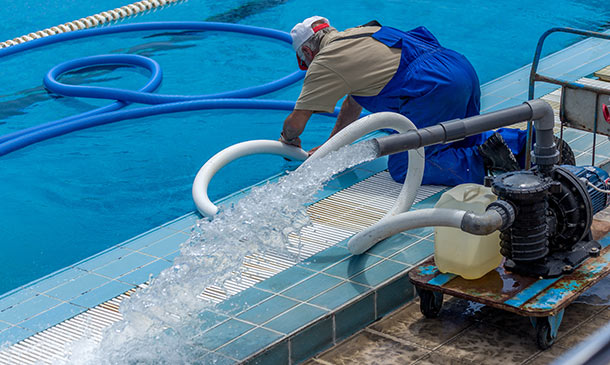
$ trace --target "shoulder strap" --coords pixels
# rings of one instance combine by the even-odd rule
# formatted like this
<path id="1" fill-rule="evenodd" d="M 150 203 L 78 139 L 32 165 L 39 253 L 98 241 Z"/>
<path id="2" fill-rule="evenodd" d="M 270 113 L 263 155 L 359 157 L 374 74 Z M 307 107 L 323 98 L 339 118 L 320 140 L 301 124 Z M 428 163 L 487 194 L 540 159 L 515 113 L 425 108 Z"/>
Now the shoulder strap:
<path id="1" fill-rule="evenodd" d="M 341 40 L 350 39 L 354 39 L 368 37 L 372 36 L 375 32 L 371 32 L 367 33 L 362 33 L 354 35 L 342 37 L 332 40 L 330 43 Z M 376 20 L 371 20 L 373 21 L 370 21 L 365 24 L 358 26 L 357 28 L 373 26 L 379 27 L 383 26 Z"/>
<path id="2" fill-rule="evenodd" d="M 372 36 L 375 33 L 373 32 L 370 32 L 366 33 L 362 33 L 354 35 L 342 37 L 334 39 L 328 43 L 332 43 L 336 41 L 350 39 L 354 39 L 368 37 Z"/>
<path id="3" fill-rule="evenodd" d="M 372 20 L 362 25 L 358 26 L 359 27 L 377 26 L 379 27 L 383 26 L 376 20 Z"/>

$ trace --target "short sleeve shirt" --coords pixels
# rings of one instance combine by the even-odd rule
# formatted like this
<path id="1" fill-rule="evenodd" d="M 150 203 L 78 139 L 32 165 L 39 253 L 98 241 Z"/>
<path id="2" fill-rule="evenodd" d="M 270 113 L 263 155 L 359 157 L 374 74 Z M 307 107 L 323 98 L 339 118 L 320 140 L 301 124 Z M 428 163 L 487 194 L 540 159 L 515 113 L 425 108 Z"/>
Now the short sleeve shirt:
<path id="1" fill-rule="evenodd" d="M 376 96 L 392 78 L 399 66 L 401 54 L 401 50 L 397 48 L 390 48 L 371 37 L 364 37 L 348 39 L 333 40 L 344 37 L 364 33 L 375 33 L 380 27 L 359 27 L 348 29 L 342 32 L 333 31 L 327 34 L 322 40 L 320 50 L 309 67 L 305 77 L 301 93 L 296 103 L 295 109 L 306 110 L 317 112 L 332 112 L 339 100 L 347 94 L 359 96 Z"/>

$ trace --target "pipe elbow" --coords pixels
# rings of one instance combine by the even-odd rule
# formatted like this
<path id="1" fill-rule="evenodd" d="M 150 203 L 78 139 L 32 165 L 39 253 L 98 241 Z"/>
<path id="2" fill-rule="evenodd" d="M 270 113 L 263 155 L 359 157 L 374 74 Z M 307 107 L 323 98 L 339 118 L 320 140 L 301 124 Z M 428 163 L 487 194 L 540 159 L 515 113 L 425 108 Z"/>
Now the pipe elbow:
<path id="1" fill-rule="evenodd" d="M 483 214 L 477 214 L 471 211 L 467 211 L 464 215 L 460 228 L 465 232 L 477 235 L 487 235 L 492 233 L 498 229 L 502 226 L 502 221 L 501 216 L 494 211 L 488 211 Z"/>
<path id="2" fill-rule="evenodd" d="M 514 207 L 509 202 L 501 200 L 491 203 L 487 208 L 486 212 L 482 214 L 477 214 L 471 211 L 465 213 L 461 223 L 461 229 L 465 232 L 477 235 L 487 235 L 499 230 L 503 230 L 511 226 L 515 218 L 515 214 Z"/>
<path id="3" fill-rule="evenodd" d="M 536 130 L 553 130 L 554 126 L 554 112 L 550 104 L 540 99 L 535 99 L 524 102 L 529 105 L 532 110 L 532 115 L 531 119 L 534 120 Z"/>

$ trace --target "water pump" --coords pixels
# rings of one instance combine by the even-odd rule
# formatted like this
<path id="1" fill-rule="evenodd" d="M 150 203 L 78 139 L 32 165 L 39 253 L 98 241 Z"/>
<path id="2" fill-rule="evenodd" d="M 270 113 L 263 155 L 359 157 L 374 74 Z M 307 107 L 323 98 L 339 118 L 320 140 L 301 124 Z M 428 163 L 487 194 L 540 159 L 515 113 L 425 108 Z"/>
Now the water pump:
<path id="1" fill-rule="evenodd" d="M 459 229 L 474 234 L 487 234 L 487 228 L 499 229 L 501 233 L 501 253 L 506 258 L 505 267 L 514 273 L 539 277 L 553 277 L 573 271 L 576 266 L 592 255 L 600 255 L 601 245 L 592 239 L 590 227 L 594 214 L 608 205 L 607 195 L 595 189 L 607 190 L 608 173 L 594 167 L 572 167 L 564 165 L 558 166 L 560 154 L 555 143 L 555 116 L 552 106 L 541 100 L 530 100 L 521 105 L 485 114 L 444 122 L 428 127 L 374 139 L 379 157 L 440 143 L 448 143 L 524 120 L 533 120 L 536 140 L 532 154 L 535 167 L 526 171 L 511 172 L 486 179 L 486 183 L 498 197 L 498 204 L 492 203 L 483 217 L 476 217 L 472 214 L 459 215 Z M 358 253 L 386 237 L 379 233 L 385 225 L 380 224 L 353 237 L 349 242 L 354 242 L 358 238 Z M 452 222 L 446 221 L 438 222 L 438 225 L 456 226 L 456 222 Z M 415 226 L 406 224 L 395 227 Z"/>
<path id="2" fill-rule="evenodd" d="M 491 186 L 498 199 L 508 202 L 513 206 L 515 213 L 514 222 L 507 228 L 501 230 L 501 253 L 506 259 L 504 266 L 508 270 L 522 275 L 542 277 L 555 277 L 572 271 L 580 263 L 589 257 L 599 255 L 601 248 L 600 244 L 592 239 L 590 227 L 594 215 L 609 205 L 608 195 L 600 191 L 608 188 L 609 175 L 603 170 L 592 166 L 581 166 L 557 165 L 542 170 L 536 167 L 526 171 L 518 171 L 506 173 L 486 180 L 486 185 Z"/>

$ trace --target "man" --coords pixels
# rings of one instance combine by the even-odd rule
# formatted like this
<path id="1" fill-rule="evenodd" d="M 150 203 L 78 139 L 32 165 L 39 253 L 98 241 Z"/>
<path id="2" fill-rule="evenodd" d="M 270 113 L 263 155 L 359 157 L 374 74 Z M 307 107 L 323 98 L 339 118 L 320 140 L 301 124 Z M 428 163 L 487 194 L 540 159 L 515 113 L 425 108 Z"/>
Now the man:
<path id="1" fill-rule="evenodd" d="M 478 115 L 480 107 L 480 87 L 476 72 L 464 56 L 441 46 L 434 36 L 423 26 L 406 32 L 380 25 L 376 21 L 340 32 L 330 26 L 326 18 L 315 16 L 306 19 L 292 28 L 291 33 L 299 67 L 307 71 L 302 90 L 293 111 L 285 120 L 280 140 L 284 143 L 301 147 L 300 136 L 313 112 L 332 112 L 338 100 L 347 95 L 340 109 L 331 137 L 358 118 L 363 107 L 371 112 L 391 111 L 407 116 L 419 129 L 445 121 Z M 426 159 L 423 184 L 455 185 L 470 182 L 482 183 L 487 171 L 517 171 L 520 167 L 511 151 L 518 153 L 525 149 L 526 132 L 514 129 L 500 129 L 498 133 L 488 132 L 450 144 L 426 147 Z M 389 157 L 388 166 L 391 176 L 398 182 L 404 181 L 407 167 L 407 151 Z"/>

